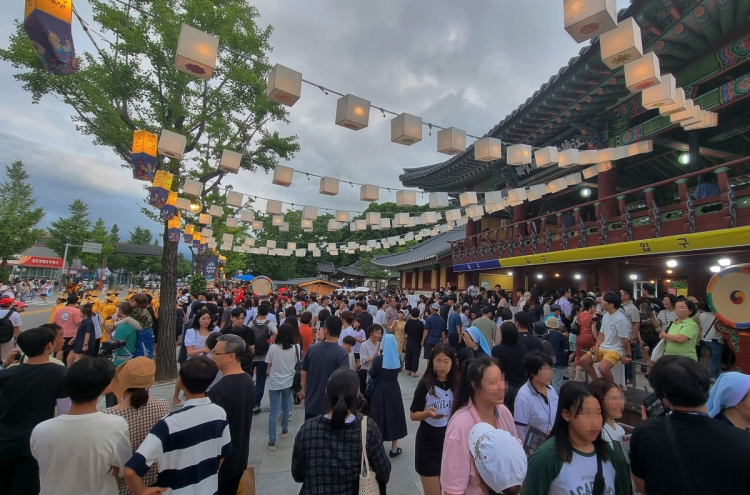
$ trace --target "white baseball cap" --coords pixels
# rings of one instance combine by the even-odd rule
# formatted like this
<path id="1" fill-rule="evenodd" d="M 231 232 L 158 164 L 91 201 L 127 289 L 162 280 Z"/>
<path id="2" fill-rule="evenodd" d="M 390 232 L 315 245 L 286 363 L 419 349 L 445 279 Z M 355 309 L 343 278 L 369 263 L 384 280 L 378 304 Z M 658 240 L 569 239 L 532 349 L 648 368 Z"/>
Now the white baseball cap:
<path id="1" fill-rule="evenodd" d="M 471 430 L 469 436 L 469 446 L 478 472 L 482 479 L 489 488 L 498 493 L 508 488 L 522 485 L 527 472 L 527 460 L 526 455 L 518 440 L 505 430 L 498 429 L 487 423 L 477 423 Z"/>

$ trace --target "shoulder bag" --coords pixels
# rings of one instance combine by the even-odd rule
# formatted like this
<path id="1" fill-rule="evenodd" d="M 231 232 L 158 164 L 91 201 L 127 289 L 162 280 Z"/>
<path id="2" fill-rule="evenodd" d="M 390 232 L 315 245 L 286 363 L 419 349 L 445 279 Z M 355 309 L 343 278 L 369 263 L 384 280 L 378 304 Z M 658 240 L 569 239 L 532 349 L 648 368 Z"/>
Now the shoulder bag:
<path id="1" fill-rule="evenodd" d="M 661 339 L 659 343 L 655 346 L 651 353 L 651 361 L 655 362 L 663 356 L 665 351 L 666 343 L 666 339 Z M 668 333 L 668 332 L 672 325 L 671 321 L 667 328 L 664 332 Z"/>
<path id="2" fill-rule="evenodd" d="M 570 325 L 570 333 L 577 336 L 580 334 L 580 327 L 578 321 L 578 316 L 576 316 L 573 321 Z"/>
<path id="3" fill-rule="evenodd" d="M 296 363 L 294 369 L 294 375 L 293 379 L 292 390 L 296 398 L 297 393 L 301 390 L 301 368 L 300 349 L 298 344 L 295 344 L 296 359 Z"/>
<path id="4" fill-rule="evenodd" d="M 710 325 L 708 329 L 703 335 L 702 339 L 706 339 L 706 337 L 710 332 L 712 328 L 714 328 L 717 318 L 714 318 L 714 319 L 711 325 Z"/>
<path id="5" fill-rule="evenodd" d="M 380 495 L 380 490 L 379 485 L 376 478 L 376 474 L 370 470 L 366 448 L 367 422 L 367 416 L 363 416 L 361 423 L 362 451 L 362 456 L 361 471 L 359 479 L 359 495 Z"/>

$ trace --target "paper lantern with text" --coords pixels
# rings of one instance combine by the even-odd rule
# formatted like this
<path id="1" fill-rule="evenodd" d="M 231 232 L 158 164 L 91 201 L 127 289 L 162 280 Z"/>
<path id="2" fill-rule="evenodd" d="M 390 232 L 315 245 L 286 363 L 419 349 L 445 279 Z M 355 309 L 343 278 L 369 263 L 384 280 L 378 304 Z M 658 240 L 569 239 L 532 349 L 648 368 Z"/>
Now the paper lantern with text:
<path id="1" fill-rule="evenodd" d="M 507 151 L 507 156 L 506 160 L 509 165 L 522 165 L 531 163 L 532 155 L 532 148 L 530 145 L 520 144 L 508 146 Z"/>
<path id="2" fill-rule="evenodd" d="M 363 201 L 373 202 L 379 200 L 379 187 L 375 185 L 369 184 L 365 184 L 361 186 L 360 193 L 360 200 Z"/>
<path id="3" fill-rule="evenodd" d="M 396 202 L 397 206 L 415 206 L 417 201 L 416 196 L 416 191 L 406 190 L 398 190 L 396 193 Z"/>
<path id="4" fill-rule="evenodd" d="M 275 64 L 269 73 L 267 81 L 267 98 L 272 101 L 291 107 L 298 101 L 301 95 L 302 74 L 299 72 L 279 64 Z"/>
<path id="5" fill-rule="evenodd" d="M 354 130 L 360 130 L 368 126 L 370 110 L 370 101 L 358 97 L 350 94 L 348 94 L 338 99 L 337 104 L 335 124 Z"/>
<path id="6" fill-rule="evenodd" d="M 227 194 L 226 201 L 227 205 L 237 207 L 241 207 L 243 204 L 243 194 L 233 191 L 229 191 Z"/>
<path id="7" fill-rule="evenodd" d="M 72 14 L 72 0 L 26 0 L 24 12 L 24 28 L 35 50 L 41 59 L 46 70 L 55 75 L 69 75 L 77 71 L 71 28 Z"/>
<path id="8" fill-rule="evenodd" d="M 376 225 L 379 227 L 381 222 L 381 213 L 379 212 L 367 212 L 366 215 L 366 223 L 371 226 Z"/>
<path id="9" fill-rule="evenodd" d="M 187 244 L 192 244 L 193 238 L 193 234 L 183 234 L 183 242 L 185 242 Z"/>
<path id="10" fill-rule="evenodd" d="M 196 180 L 190 179 L 185 179 L 183 186 L 183 194 L 194 197 L 200 197 L 203 191 L 204 185 L 202 182 Z"/>
<path id="11" fill-rule="evenodd" d="M 163 220 L 169 220 L 178 214 L 176 206 L 177 199 L 177 192 L 173 191 L 169 191 L 167 199 L 165 205 L 160 208 L 160 218 Z"/>
<path id="12" fill-rule="evenodd" d="M 158 139 L 156 135 L 144 130 L 135 130 L 134 134 L 131 152 L 131 162 L 133 166 L 133 178 L 138 180 L 153 181 L 156 170 L 157 143 Z"/>
<path id="13" fill-rule="evenodd" d="M 173 175 L 163 170 L 159 170 L 155 174 L 149 196 L 149 204 L 154 207 L 161 208 L 167 204 L 173 179 Z M 173 198 L 176 203 L 176 192 Z"/>
<path id="14" fill-rule="evenodd" d="M 409 146 L 422 140 L 422 121 L 421 117 L 416 116 L 405 113 L 403 113 L 391 119 L 391 138 L 392 142 Z"/>
<path id="15" fill-rule="evenodd" d="M 180 238 L 181 230 L 180 231 L 181 218 L 179 213 L 168 220 L 167 225 L 168 242 L 179 242 Z"/>
<path id="16" fill-rule="evenodd" d="M 466 131 L 453 127 L 449 127 L 438 132 L 437 139 L 437 150 L 438 152 L 450 155 L 454 155 L 465 151 L 466 145 Z"/>
<path id="17" fill-rule="evenodd" d="M 558 166 L 562 168 L 574 166 L 580 164 L 580 155 L 579 150 L 572 148 L 559 152 L 558 159 Z"/>
<path id="18" fill-rule="evenodd" d="M 474 142 L 474 154 L 475 160 L 488 162 L 502 158 L 502 141 L 496 138 L 486 137 Z"/>
<path id="19" fill-rule="evenodd" d="M 534 156 L 536 163 L 537 167 L 547 167 L 557 163 L 558 161 L 558 149 L 554 146 L 548 146 L 540 149 L 534 152 Z"/>
<path id="20" fill-rule="evenodd" d="M 209 80 L 213 74 L 217 59 L 219 43 L 219 38 L 183 23 L 180 30 L 175 63 L 175 68 L 181 71 L 205 80 Z"/>
<path id="21" fill-rule="evenodd" d="M 325 195 L 334 196 L 339 193 L 339 180 L 335 178 L 329 177 L 322 177 L 320 180 L 319 193 Z"/>
<path id="22" fill-rule="evenodd" d="M 474 205 L 478 204 L 478 198 L 476 192 L 464 192 L 459 195 L 459 201 L 461 207 L 465 207 Z"/>
<path id="23" fill-rule="evenodd" d="M 564 0 L 564 28 L 577 43 L 581 43 L 594 37 L 614 29 L 617 25 L 616 4 L 616 0 Z"/>
<path id="24" fill-rule="evenodd" d="M 293 179 L 294 169 L 293 168 L 281 165 L 276 165 L 274 169 L 272 181 L 273 184 L 278 185 L 285 187 L 289 187 L 292 183 Z"/>
<path id="25" fill-rule="evenodd" d="M 349 212 L 344 210 L 336 210 L 335 217 L 335 221 L 341 223 L 345 223 L 349 222 L 350 216 Z"/>
<path id="26" fill-rule="evenodd" d="M 601 59 L 611 69 L 616 69 L 643 56 L 643 50 L 641 32 L 640 28 L 633 17 L 629 17 L 618 23 L 616 28 L 600 35 Z"/>
<path id="27" fill-rule="evenodd" d="M 675 95 L 675 104 L 666 104 L 660 107 L 659 108 L 660 115 L 665 116 L 671 115 L 685 110 L 686 97 L 685 92 L 683 88 L 677 88 Z"/>
<path id="28" fill-rule="evenodd" d="M 186 136 L 164 129 L 162 131 L 157 143 L 157 150 L 160 155 L 179 160 L 182 158 L 186 144 Z"/>
<path id="29" fill-rule="evenodd" d="M 185 225 L 184 232 L 186 234 L 193 234 L 195 231 L 195 226 L 193 225 Z"/>
<path id="30" fill-rule="evenodd" d="M 634 93 L 642 91 L 648 88 L 661 83 L 661 76 L 659 60 L 654 52 L 648 52 L 641 58 L 632 62 L 627 63 L 624 67 L 626 86 L 628 90 Z"/>
<path id="31" fill-rule="evenodd" d="M 450 199 L 448 194 L 443 192 L 432 192 L 429 196 L 429 208 L 438 208 L 447 207 L 449 204 L 449 199 Z"/>
<path id="32" fill-rule="evenodd" d="M 254 212 L 250 210 L 243 210 L 240 217 L 241 221 L 246 223 L 250 223 L 254 221 Z"/>
<path id="33" fill-rule="evenodd" d="M 267 202 L 266 213 L 269 215 L 279 215 L 282 213 L 283 203 L 277 200 L 272 200 L 268 199 Z"/>
<path id="34" fill-rule="evenodd" d="M 662 76 L 660 84 L 649 87 L 642 91 L 641 98 L 643 107 L 647 109 L 654 109 L 662 107 L 666 105 L 671 105 L 677 102 L 677 93 L 676 80 L 672 74 L 666 74 Z"/>

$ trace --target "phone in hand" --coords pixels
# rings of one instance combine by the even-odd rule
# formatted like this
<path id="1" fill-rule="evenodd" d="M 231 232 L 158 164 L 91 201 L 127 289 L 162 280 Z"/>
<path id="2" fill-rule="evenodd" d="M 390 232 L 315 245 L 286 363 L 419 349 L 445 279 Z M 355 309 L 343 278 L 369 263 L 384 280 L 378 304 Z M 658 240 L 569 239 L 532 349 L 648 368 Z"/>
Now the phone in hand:
<path id="1" fill-rule="evenodd" d="M 644 399 L 643 404 L 646 410 L 647 417 L 650 418 L 656 417 L 663 416 L 670 412 L 670 408 L 665 404 L 663 400 L 657 397 L 655 393 L 651 393 Z"/>
<path id="2" fill-rule="evenodd" d="M 435 415 L 435 419 L 441 419 L 445 417 L 445 414 L 437 413 Z"/>

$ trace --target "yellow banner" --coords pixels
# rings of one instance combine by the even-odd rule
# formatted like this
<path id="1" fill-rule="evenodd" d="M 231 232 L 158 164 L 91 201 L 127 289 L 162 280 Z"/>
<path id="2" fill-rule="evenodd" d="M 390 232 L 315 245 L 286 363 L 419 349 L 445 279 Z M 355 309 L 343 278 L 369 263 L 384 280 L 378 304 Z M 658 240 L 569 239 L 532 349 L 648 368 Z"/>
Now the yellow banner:
<path id="1" fill-rule="evenodd" d="M 25 5 L 24 19 L 30 15 L 35 10 L 39 10 L 44 12 L 70 24 L 72 20 L 72 0 L 26 0 Z"/>
<path id="2" fill-rule="evenodd" d="M 750 245 L 750 226 L 649 239 L 638 241 L 630 241 L 583 248 L 577 248 L 546 253 L 500 259 L 499 261 L 502 268 L 521 266 L 580 261 L 669 253 L 676 253 L 727 247 Z"/>

